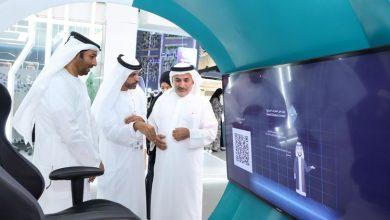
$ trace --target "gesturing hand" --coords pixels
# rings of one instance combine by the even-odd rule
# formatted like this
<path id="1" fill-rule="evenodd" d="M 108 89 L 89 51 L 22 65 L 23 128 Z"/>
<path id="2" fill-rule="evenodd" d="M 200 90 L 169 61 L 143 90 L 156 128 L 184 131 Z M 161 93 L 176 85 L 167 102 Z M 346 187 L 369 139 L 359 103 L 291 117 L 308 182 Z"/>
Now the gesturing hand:
<path id="1" fill-rule="evenodd" d="M 173 130 L 172 134 L 173 138 L 177 141 L 180 141 L 186 139 L 190 137 L 190 133 L 188 128 L 178 127 L 180 128 L 175 128 L 175 130 Z"/>
<path id="2" fill-rule="evenodd" d="M 165 135 L 159 134 L 158 134 L 154 143 L 156 144 L 156 146 L 162 150 L 165 150 L 167 147 L 166 141 L 163 139 L 165 139 Z"/>
<path id="3" fill-rule="evenodd" d="M 125 123 L 125 124 L 129 124 L 129 123 L 138 121 L 145 122 L 143 118 L 140 116 L 135 115 L 131 115 L 129 116 L 124 119 Z"/>
<path id="4" fill-rule="evenodd" d="M 146 136 L 146 138 L 152 142 L 155 142 L 157 135 L 153 126 L 141 121 L 136 121 L 133 126 L 136 131 L 138 130 L 139 131 Z"/>

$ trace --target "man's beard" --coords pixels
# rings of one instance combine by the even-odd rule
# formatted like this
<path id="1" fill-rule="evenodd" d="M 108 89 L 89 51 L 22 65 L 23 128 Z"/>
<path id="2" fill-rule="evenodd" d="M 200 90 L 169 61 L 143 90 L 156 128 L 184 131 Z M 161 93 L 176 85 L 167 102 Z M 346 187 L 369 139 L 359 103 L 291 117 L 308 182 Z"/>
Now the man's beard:
<path id="1" fill-rule="evenodd" d="M 91 71 L 89 70 L 94 66 L 90 66 L 86 68 L 81 70 L 80 73 L 80 75 L 89 75 L 87 74 Z"/>
<path id="2" fill-rule="evenodd" d="M 125 86 L 129 89 L 135 89 L 137 85 L 137 83 L 133 84 L 128 84 Z"/>
<path id="3" fill-rule="evenodd" d="M 88 75 L 88 74 L 90 70 L 91 69 L 84 69 L 81 73 L 80 75 L 83 76 Z"/>

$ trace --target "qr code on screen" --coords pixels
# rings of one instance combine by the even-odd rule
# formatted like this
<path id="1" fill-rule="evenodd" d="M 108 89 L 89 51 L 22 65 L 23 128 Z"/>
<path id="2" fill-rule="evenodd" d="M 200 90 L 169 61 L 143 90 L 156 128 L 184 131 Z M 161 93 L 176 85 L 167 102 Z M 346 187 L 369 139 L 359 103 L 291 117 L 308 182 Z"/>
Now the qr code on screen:
<path id="1" fill-rule="evenodd" d="M 241 134 L 235 133 L 234 134 L 234 145 L 236 146 L 235 149 L 235 159 L 239 162 L 244 164 L 247 166 L 249 166 L 249 145 L 248 143 L 249 137 Z"/>
<path id="2" fill-rule="evenodd" d="M 251 136 L 250 132 L 245 130 L 234 128 L 233 129 L 233 142 L 234 164 L 239 167 L 252 173 L 252 159 L 251 140 Z"/>

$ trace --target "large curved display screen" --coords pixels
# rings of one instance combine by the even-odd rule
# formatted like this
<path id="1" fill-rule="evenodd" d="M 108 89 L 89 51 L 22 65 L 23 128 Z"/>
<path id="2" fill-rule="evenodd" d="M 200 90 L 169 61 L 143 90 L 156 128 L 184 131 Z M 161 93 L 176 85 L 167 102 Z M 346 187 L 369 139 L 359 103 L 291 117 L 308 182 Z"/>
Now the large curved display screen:
<path id="1" fill-rule="evenodd" d="M 334 56 L 293 64 L 289 64 L 235 73 L 224 76 L 225 136 L 227 149 L 228 178 L 235 182 L 295 217 L 302 219 L 390 219 L 390 46 Z"/>

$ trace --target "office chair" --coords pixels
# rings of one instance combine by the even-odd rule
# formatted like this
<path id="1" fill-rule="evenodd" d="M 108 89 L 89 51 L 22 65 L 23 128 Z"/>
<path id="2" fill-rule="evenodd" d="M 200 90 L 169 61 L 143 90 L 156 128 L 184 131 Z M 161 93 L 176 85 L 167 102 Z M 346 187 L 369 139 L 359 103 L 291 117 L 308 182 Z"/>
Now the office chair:
<path id="1" fill-rule="evenodd" d="M 95 176 L 102 175 L 103 171 L 98 168 L 90 167 L 68 167 L 59 169 L 52 172 L 49 176 L 51 180 L 71 180 L 73 206 L 61 212 L 45 215 L 37 201 L 43 192 L 44 186 L 44 180 L 38 169 L 31 163 L 16 151 L 6 138 L 5 133 L 5 124 L 11 108 L 11 98 L 6 88 L 0 84 L 0 219 L 4 219 L 11 220 L 16 219 L 27 220 L 65 220 L 70 219 L 74 220 L 81 219 L 141 219 L 125 207 L 117 203 L 111 201 L 99 199 L 91 200 L 83 202 L 83 188 L 84 178 Z"/>

